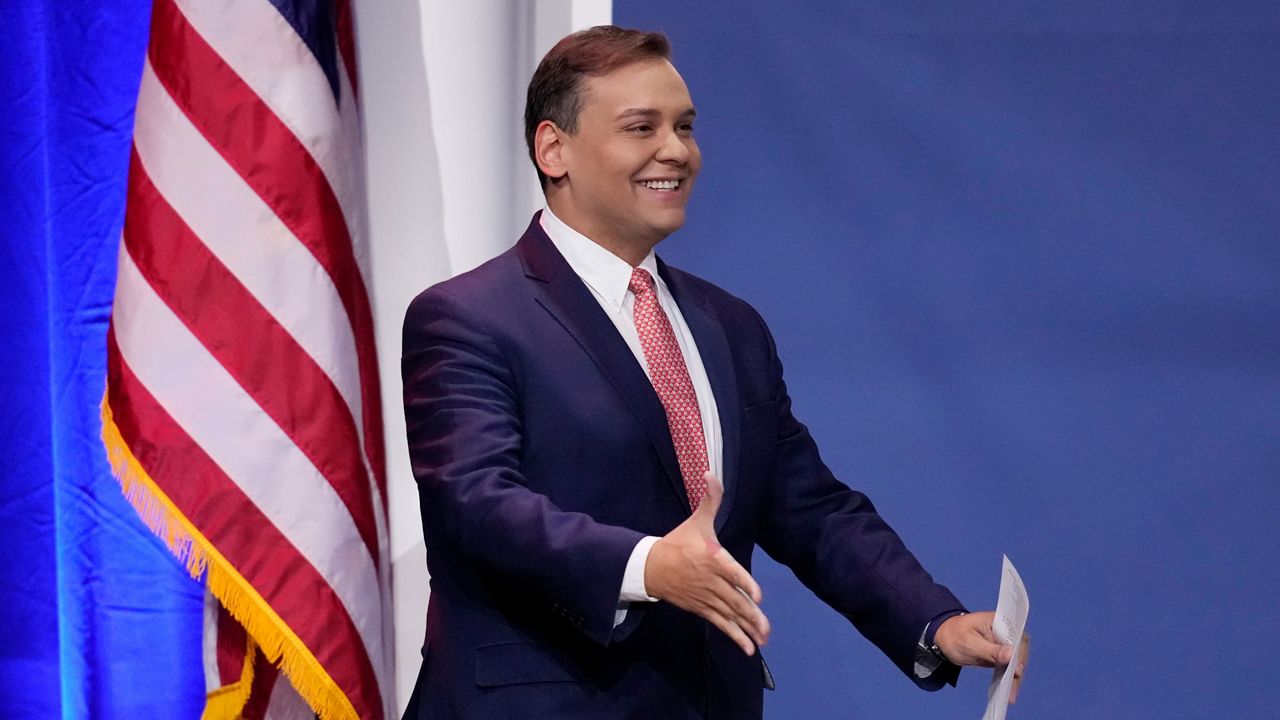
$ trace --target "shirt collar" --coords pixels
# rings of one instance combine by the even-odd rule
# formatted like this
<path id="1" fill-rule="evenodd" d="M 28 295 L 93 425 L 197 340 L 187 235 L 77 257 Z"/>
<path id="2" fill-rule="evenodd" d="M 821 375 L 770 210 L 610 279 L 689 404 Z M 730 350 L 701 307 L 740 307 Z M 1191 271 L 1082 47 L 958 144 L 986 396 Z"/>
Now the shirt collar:
<path id="1" fill-rule="evenodd" d="M 595 293 L 616 310 L 622 307 L 633 270 L 631 265 L 564 223 L 545 204 L 539 222 L 549 238 L 574 271 Z M 645 268 L 655 280 L 656 284 L 665 290 L 665 284 L 658 274 L 655 253 L 651 250 L 638 266 Z"/>

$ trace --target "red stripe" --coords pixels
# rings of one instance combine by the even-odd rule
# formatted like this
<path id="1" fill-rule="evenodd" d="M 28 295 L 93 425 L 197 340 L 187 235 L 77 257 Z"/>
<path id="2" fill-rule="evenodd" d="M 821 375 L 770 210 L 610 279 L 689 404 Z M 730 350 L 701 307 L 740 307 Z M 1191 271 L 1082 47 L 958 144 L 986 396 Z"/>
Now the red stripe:
<path id="1" fill-rule="evenodd" d="M 265 720 L 271 697 L 279 677 L 279 669 L 268 661 L 260 650 L 255 657 L 254 666 L 254 674 L 248 700 L 241 712 L 239 720 Z"/>
<path id="2" fill-rule="evenodd" d="M 220 675 L 219 688 L 242 681 L 244 661 L 249 639 L 245 630 L 222 605 L 218 605 L 216 615 L 216 656 Z M 279 675 L 279 669 L 268 660 L 260 648 L 254 656 L 252 681 L 247 701 L 239 715 L 239 720 L 265 720 L 269 702 Z"/>
<path id="3" fill-rule="evenodd" d="M 219 604 L 216 615 L 216 634 L 215 653 L 219 674 L 220 686 L 226 686 L 239 681 L 243 673 L 244 659 L 247 643 L 247 635 L 244 628 Z"/>
<path id="4" fill-rule="evenodd" d="M 153 7 L 153 22 L 149 58 L 159 80 L 198 130 L 303 243 L 331 277 L 350 320 L 355 340 L 363 399 L 364 446 L 385 504 L 386 495 L 380 400 L 372 320 L 367 292 L 355 258 L 350 233 L 336 196 L 308 150 L 188 23 L 172 0 L 157 0 Z"/>
<path id="5" fill-rule="evenodd" d="M 359 93 L 356 60 L 356 48 L 352 7 L 349 0 L 336 0 L 336 25 L 337 45 L 348 74 L 348 78 L 354 94 L 358 97 Z"/>
<path id="6" fill-rule="evenodd" d="M 124 233 L 126 247 L 143 276 L 179 319 L 264 410 L 324 476 L 345 505 L 377 567 L 379 548 L 370 487 L 360 453 L 359 436 L 349 407 L 328 376 L 311 357 L 201 241 L 160 194 L 143 168 L 135 148 L 132 154 Z"/>
<path id="7" fill-rule="evenodd" d="M 270 605 L 304 643 L 352 703 L 361 718 L 382 718 L 382 706 L 374 670 L 354 623 L 327 582 L 260 510 L 154 399 L 122 359 L 112 326 L 107 335 L 108 402 L 121 436 L 139 462 L 183 514 L 197 524 L 201 532 Z"/>

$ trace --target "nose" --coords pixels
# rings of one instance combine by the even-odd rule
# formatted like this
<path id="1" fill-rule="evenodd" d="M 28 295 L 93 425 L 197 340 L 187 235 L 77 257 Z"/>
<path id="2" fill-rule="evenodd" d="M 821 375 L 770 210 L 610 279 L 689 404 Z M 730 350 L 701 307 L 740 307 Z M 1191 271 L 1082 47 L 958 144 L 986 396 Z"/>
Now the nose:
<path id="1" fill-rule="evenodd" d="M 655 156 L 656 161 L 665 163 L 682 165 L 688 162 L 692 150 L 688 145 L 692 140 L 680 136 L 676 131 L 667 131 Z"/>

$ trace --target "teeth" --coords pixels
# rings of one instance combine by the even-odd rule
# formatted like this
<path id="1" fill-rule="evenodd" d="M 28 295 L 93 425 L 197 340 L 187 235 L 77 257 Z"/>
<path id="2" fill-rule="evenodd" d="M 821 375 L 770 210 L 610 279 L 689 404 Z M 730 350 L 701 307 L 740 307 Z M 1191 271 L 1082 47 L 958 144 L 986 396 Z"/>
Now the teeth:
<path id="1" fill-rule="evenodd" d="M 646 181 L 643 183 L 646 187 L 657 190 L 674 190 L 678 188 L 680 180 L 664 180 L 662 181 Z"/>

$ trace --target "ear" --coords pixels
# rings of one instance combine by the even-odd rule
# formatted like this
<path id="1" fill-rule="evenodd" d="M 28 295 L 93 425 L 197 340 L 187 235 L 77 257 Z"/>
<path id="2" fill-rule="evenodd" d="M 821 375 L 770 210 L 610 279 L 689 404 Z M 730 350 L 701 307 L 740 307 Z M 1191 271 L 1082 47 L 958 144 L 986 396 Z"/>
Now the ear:
<path id="1" fill-rule="evenodd" d="M 555 180 L 564 176 L 567 172 L 564 155 L 565 147 L 563 141 L 565 133 L 549 120 L 543 120 L 535 130 L 534 143 L 534 156 L 539 169 L 549 178 Z"/>

